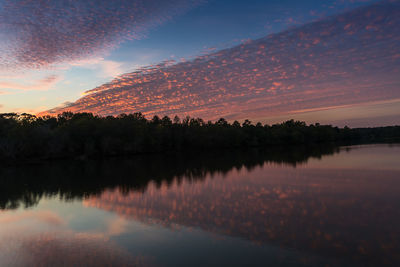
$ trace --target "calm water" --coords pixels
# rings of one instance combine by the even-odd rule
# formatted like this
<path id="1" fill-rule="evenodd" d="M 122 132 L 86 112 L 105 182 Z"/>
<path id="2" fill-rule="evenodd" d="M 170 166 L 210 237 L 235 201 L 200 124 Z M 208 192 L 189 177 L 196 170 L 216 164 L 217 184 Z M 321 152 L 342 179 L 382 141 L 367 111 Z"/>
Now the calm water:
<path id="1" fill-rule="evenodd" d="M 61 162 L 0 169 L 0 266 L 253 266 L 400 266 L 400 145 L 368 145 L 340 148 L 326 147 L 310 149 L 298 148 L 269 151 L 228 152 L 205 155 L 166 156 L 108 160 L 101 162 Z"/>

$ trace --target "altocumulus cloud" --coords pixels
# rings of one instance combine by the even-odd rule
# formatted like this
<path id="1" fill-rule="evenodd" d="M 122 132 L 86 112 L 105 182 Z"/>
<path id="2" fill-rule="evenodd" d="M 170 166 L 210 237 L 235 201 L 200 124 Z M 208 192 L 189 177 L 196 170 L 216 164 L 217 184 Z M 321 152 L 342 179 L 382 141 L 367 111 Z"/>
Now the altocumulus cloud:
<path id="1" fill-rule="evenodd" d="M 71 61 L 90 56 L 97 52 L 111 48 L 124 40 L 141 38 L 148 28 L 156 26 L 173 17 L 188 10 L 201 2 L 201 0 L 171 0 L 167 1 L 161 0 L 88 0 L 82 1 L 70 0 L 0 0 L 0 69 L 21 68 L 27 68 L 32 69 L 45 67 L 57 63 Z"/>
<path id="2" fill-rule="evenodd" d="M 107 83 L 88 91 L 86 95 L 67 107 L 57 108 L 41 114 L 57 114 L 64 111 L 83 112 L 91 112 L 101 115 L 116 115 L 123 113 L 141 112 L 148 117 L 169 115 L 190 116 L 213 120 L 223 117 L 230 120 L 249 118 L 253 120 L 260 120 L 284 114 L 298 114 L 380 101 L 399 100 L 400 96 L 400 0 L 384 1 L 307 24 L 227 49 L 210 53 L 190 61 L 177 63 L 165 62 L 122 75 Z"/>

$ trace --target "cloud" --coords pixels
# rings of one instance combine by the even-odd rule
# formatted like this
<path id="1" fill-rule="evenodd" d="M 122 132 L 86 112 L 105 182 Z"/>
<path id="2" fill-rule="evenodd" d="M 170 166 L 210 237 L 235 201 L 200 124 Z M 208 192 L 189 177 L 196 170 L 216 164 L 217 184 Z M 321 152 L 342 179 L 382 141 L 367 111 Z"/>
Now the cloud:
<path id="1" fill-rule="evenodd" d="M 271 117 L 283 114 L 294 114 L 299 111 L 317 111 L 327 107 L 334 107 L 400 98 L 399 86 L 400 82 L 400 1 L 395 2 L 382 2 L 300 27 L 275 34 L 234 47 L 204 55 L 193 60 L 179 63 L 167 62 L 145 68 L 119 76 L 110 82 L 88 91 L 86 95 L 67 108 L 67 110 L 77 112 L 91 112 L 102 115 L 116 115 L 122 113 L 141 112 L 149 117 L 155 115 L 184 116 L 188 115 L 213 120 L 222 116 L 229 120 L 250 118 Z M 66 110 L 61 108 L 48 112 L 55 114 Z"/>
<path id="2" fill-rule="evenodd" d="M 160 0 L 88 0 L 84 1 L 62 0 L 47 1 L 43 0 L 32 1 L 18 0 L 3 0 L 0 12 L 0 69 L 19 68 L 27 68 L 32 69 L 46 67 L 52 64 L 85 58 L 99 52 L 106 51 L 114 47 L 124 40 L 142 38 L 146 30 L 159 24 L 191 8 L 200 2 L 200 0 L 172 0 L 168 1 Z"/>
<path id="3" fill-rule="evenodd" d="M 31 90 L 47 90 L 51 88 L 51 87 L 62 79 L 62 77 L 57 75 L 49 75 L 44 78 L 37 81 L 31 84 L 24 84 L 13 82 L 4 81 L 0 81 L 0 88 L 18 90 L 30 91 Z"/>
<path id="4" fill-rule="evenodd" d="M 399 114 L 400 106 L 400 99 L 391 99 L 393 100 L 380 101 L 348 105 L 336 106 L 331 106 L 322 108 L 299 110 L 275 116 L 265 117 L 258 117 L 253 120 L 260 121 L 265 121 L 271 124 L 278 123 L 289 119 L 293 119 L 313 123 L 318 122 L 324 124 L 331 124 L 343 127 L 344 126 L 361 127 L 396 125 L 400 125 L 400 118 Z"/>
<path id="5" fill-rule="evenodd" d="M 35 108 L 14 108 L 10 110 L 11 112 L 18 113 L 27 113 L 36 115 L 44 110 L 48 109 L 48 106 L 39 106 Z"/>
<path id="6" fill-rule="evenodd" d="M 61 106 L 66 108 L 73 104 L 73 102 L 67 101 L 65 103 L 64 101 L 61 105 Z"/>
<path id="7" fill-rule="evenodd" d="M 78 61 L 69 63 L 69 66 L 75 67 L 79 67 L 94 70 L 103 78 L 114 78 L 124 73 L 123 66 L 124 65 L 120 62 L 113 61 L 109 60 L 105 60 L 104 58 L 91 58 L 87 59 L 81 60 Z"/>

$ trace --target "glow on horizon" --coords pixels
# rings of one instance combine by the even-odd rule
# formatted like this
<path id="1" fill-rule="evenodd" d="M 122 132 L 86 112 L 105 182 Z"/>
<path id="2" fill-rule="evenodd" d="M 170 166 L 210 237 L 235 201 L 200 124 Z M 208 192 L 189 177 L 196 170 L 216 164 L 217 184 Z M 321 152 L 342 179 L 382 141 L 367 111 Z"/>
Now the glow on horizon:
<path id="1" fill-rule="evenodd" d="M 399 99 L 399 57 L 398 10 L 399 1 L 387 0 L 381 4 L 396 6 L 391 10 L 376 7 L 345 24 L 329 25 L 329 19 L 312 30 L 319 32 L 319 37 L 304 29 L 288 31 L 298 35 L 294 38 L 277 32 L 317 18 L 323 22 L 326 16 L 378 1 L 329 1 L 322 5 L 317 1 L 311 1 L 314 8 L 294 1 L 281 4 L 275 1 L 266 2 L 254 0 L 254 7 L 281 8 L 280 18 L 269 12 L 267 20 L 258 14 L 253 21 L 247 20 L 242 29 L 238 29 L 238 36 L 254 38 L 263 36 L 259 30 L 260 20 L 264 25 L 264 33 L 279 33 L 263 39 L 267 43 L 253 48 L 259 41 L 246 41 L 233 49 L 220 50 L 213 48 L 207 49 L 203 56 L 167 67 L 155 64 L 151 70 L 142 67 L 164 59 L 180 61 L 182 56 L 187 57 L 198 53 L 200 44 L 195 44 L 187 34 L 192 30 L 184 27 L 197 19 L 208 16 L 215 19 L 212 8 L 230 7 L 225 13 L 215 13 L 222 18 L 218 23 L 225 21 L 232 23 L 229 13 L 240 12 L 256 12 L 238 2 L 192 1 L 188 2 L 176 0 L 171 4 L 160 5 L 160 1 L 129 1 L 119 0 L 107 4 L 102 2 L 92 11 L 94 1 L 79 2 L 67 0 L 44 1 L 41 6 L 32 1 L 14 1 L 2 0 L 0 4 L 0 35 L 7 38 L 0 42 L 0 112 L 19 112 L 40 113 L 61 105 L 75 111 L 88 111 L 103 115 L 136 112 L 142 112 L 148 116 L 159 115 L 200 116 L 207 120 L 225 117 L 230 120 L 247 118 L 269 122 L 294 118 L 303 118 L 308 122 L 320 121 L 340 125 L 372 126 L 387 123 L 400 124 L 399 113 L 392 111 L 400 106 L 397 101 L 386 104 L 388 100 Z M 209 39 L 207 35 L 203 42 L 213 46 L 225 40 L 212 37 L 213 29 L 209 28 Z M 125 12 L 142 13 L 138 16 L 126 19 L 117 18 Z M 338 28 L 344 32 L 337 40 L 340 44 L 332 44 Z M 102 23 L 93 29 L 89 28 L 103 18 L 110 23 Z M 369 44 L 383 42 L 383 46 L 374 50 Z M 37 28 L 27 25 L 28 20 L 37 22 Z M 145 72 L 151 83 L 139 78 Z M 292 50 L 283 38 L 287 38 L 294 45 Z M 89 88 L 96 88 L 97 92 L 92 91 L 80 98 Z M 179 31 L 186 33 L 186 40 L 182 40 Z M 175 44 L 176 49 L 162 49 Z M 28 12 L 26 7 L 32 8 L 38 12 Z M 61 16 L 59 12 L 65 9 L 69 11 Z M 367 118 L 362 110 L 369 109 Z M 202 36 L 202 31 L 192 33 Z M 268 43 L 276 35 L 281 36 Z M 295 14 L 292 10 L 302 10 Z M 234 30 L 227 27 L 226 31 Z M 136 74 L 130 73 L 136 69 Z"/>
<path id="2" fill-rule="evenodd" d="M 364 103 L 373 104 L 377 101 L 400 99 L 399 47 L 400 39 L 399 26 L 400 5 L 381 4 L 365 8 L 256 40 L 231 48 L 204 55 L 193 60 L 175 64 L 168 62 L 146 68 L 120 76 L 112 81 L 87 92 L 86 96 L 71 104 L 61 108 L 52 110 L 44 114 L 55 114 L 65 111 L 81 112 L 88 111 L 102 115 L 117 115 L 121 113 L 141 112 L 148 117 L 157 115 L 202 117 L 207 120 L 215 120 L 221 117 L 231 120 L 252 119 L 262 117 L 267 118 L 287 114 L 287 119 L 300 113 L 315 113 L 325 109 L 336 109 Z M 344 119 L 356 119 L 357 113 L 353 110 L 352 117 L 342 113 Z"/>

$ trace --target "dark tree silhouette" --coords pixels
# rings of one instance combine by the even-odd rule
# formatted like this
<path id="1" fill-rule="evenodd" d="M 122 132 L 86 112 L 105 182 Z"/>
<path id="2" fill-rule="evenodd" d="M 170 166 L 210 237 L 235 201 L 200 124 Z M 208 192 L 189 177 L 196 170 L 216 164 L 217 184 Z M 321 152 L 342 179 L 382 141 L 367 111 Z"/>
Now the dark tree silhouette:
<path id="1" fill-rule="evenodd" d="M 33 160 L 84 157 L 101 157 L 159 152 L 212 150 L 232 148 L 265 147 L 302 144 L 307 145 L 321 143 L 344 142 L 350 143 L 393 142 L 400 140 L 400 126 L 351 129 L 347 127 L 341 128 L 325 125 L 316 124 L 307 125 L 303 122 L 291 120 L 280 124 L 271 125 L 264 125 L 258 122 L 254 125 L 251 121 L 245 120 L 241 125 L 237 120 L 231 124 L 223 117 L 214 123 L 210 121 L 206 122 L 199 118 L 186 117 L 182 120 L 177 116 L 172 120 L 166 116 L 162 118 L 155 116 L 149 121 L 141 113 L 123 114 L 116 116 L 99 117 L 89 113 L 76 113 L 66 112 L 54 117 L 47 116 L 37 117 L 26 113 L 22 114 L 10 113 L 0 114 L 0 161 L 5 162 L 15 162 L 19 160 Z"/>

